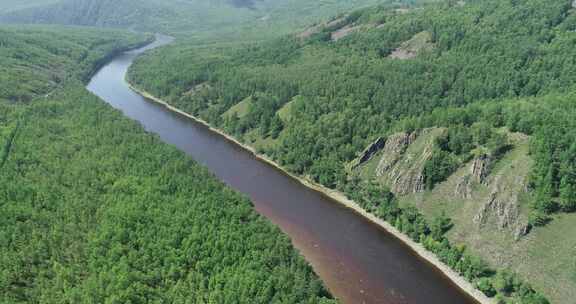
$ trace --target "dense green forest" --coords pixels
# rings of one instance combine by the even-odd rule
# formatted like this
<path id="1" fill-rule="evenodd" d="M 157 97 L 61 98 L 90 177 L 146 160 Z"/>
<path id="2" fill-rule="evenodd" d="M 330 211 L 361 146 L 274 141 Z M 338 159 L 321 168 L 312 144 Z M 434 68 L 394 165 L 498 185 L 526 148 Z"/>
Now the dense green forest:
<path id="1" fill-rule="evenodd" d="M 140 35 L 128 34 L 121 31 L 110 30 L 106 31 L 85 29 L 76 31 L 65 29 L 61 27 L 12 26 L 8 27 L 0 27 L 0 84 L 0 100 L 6 100 L 12 102 L 27 102 L 46 94 L 63 85 L 69 79 L 87 80 L 94 71 L 101 63 L 105 62 L 110 55 L 115 54 L 120 50 L 137 46 L 150 40 L 151 36 L 144 38 Z"/>
<path id="2" fill-rule="evenodd" d="M 165 144 L 85 90 L 82 81 L 109 54 L 145 42 L 147 36 L 107 31 L 72 29 L 3 28 L 0 32 L 3 76 L 16 77 L 24 75 L 18 82 L 0 82 L 5 90 L 0 97 L 0 266 L 0 303 L 334 303 L 310 267 L 292 247 L 288 238 L 254 211 L 248 199 L 231 190 L 177 149 Z M 29 69 L 37 73 L 21 73 Z"/>
<path id="3" fill-rule="evenodd" d="M 521 133 L 530 137 L 529 153 L 535 164 L 531 169 L 528 188 L 531 197 L 528 207 L 531 227 L 541 226 L 553 221 L 557 213 L 574 212 L 576 199 L 576 164 L 575 160 L 573 95 L 576 61 L 576 13 L 571 1 L 517 0 L 510 1 L 479 0 L 475 1 L 447 1 L 422 8 L 404 9 L 389 4 L 352 12 L 303 32 L 239 48 L 220 48 L 181 44 L 144 56 L 132 69 L 130 76 L 132 82 L 181 109 L 208 121 L 270 156 L 291 171 L 306 176 L 329 187 L 339 189 L 360 200 L 354 193 L 371 192 L 372 182 L 358 182 L 348 170 L 350 164 L 373 140 L 401 131 L 409 132 L 430 127 L 446 127 L 448 132 L 437 141 L 424 170 L 426 188 L 431 190 L 480 152 L 499 158 L 510 148 L 506 133 L 511 132 Z M 380 196 L 366 198 L 375 202 L 365 207 L 385 218 L 436 252 L 442 252 L 427 240 L 431 224 L 422 225 L 415 210 L 394 207 L 385 187 L 376 187 Z M 501 287 L 502 277 L 509 274 L 488 275 L 492 283 L 482 279 L 484 275 L 469 275 L 489 295 L 492 287 L 503 297 L 512 296 L 524 303 L 545 303 L 541 298 L 524 297 L 522 291 Z M 553 284 L 539 280 L 539 287 L 553 292 L 555 301 L 566 302 L 572 295 L 569 289 L 555 290 Z M 576 280 L 572 279 L 566 285 L 576 287 Z M 571 252 L 561 252 L 561 256 L 570 258 Z M 517 262 L 505 267 L 520 268 Z M 444 244 L 443 238 L 434 241 Z"/>
<path id="4" fill-rule="evenodd" d="M 18 23 L 82 25 L 131 29 L 142 31 L 151 31 L 174 35 L 188 39 L 193 39 L 196 43 L 241 41 L 252 40 L 260 40 L 285 34 L 296 28 L 306 26 L 321 19 L 359 7 L 381 3 L 381 0 L 347 0 L 325 1 L 291 0 L 176 0 L 155 1 L 151 0 L 27 0 L 26 3 L 10 1 L 4 5 L 8 12 L 2 13 L 2 4 L 0 4 L 0 23 Z M 414 0 L 403 0 L 398 2 L 410 3 Z"/>

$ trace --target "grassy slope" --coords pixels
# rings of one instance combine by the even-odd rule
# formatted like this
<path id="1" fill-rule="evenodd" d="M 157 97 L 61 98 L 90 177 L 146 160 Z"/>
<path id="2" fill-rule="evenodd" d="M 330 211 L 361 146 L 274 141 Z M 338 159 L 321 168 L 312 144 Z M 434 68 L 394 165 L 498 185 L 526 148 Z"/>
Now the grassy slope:
<path id="1" fill-rule="evenodd" d="M 496 268 L 511 268 L 520 273 L 536 286 L 544 290 L 549 297 L 557 303 L 563 303 L 568 299 L 576 297 L 575 283 L 576 263 L 575 253 L 576 243 L 574 222 L 576 218 L 573 214 L 559 215 L 550 223 L 546 227 L 534 229 L 528 236 L 517 241 L 512 236 L 510 231 L 499 229 L 495 223 L 490 224 L 480 227 L 473 221 L 474 216 L 478 213 L 479 205 L 486 201 L 489 191 L 486 186 L 478 185 L 475 191 L 475 197 L 471 199 L 461 199 L 454 195 L 455 182 L 459 179 L 459 171 L 445 183 L 439 185 L 434 191 L 418 195 L 412 195 L 401 199 L 404 204 L 416 204 L 428 218 L 433 218 L 444 212 L 454 220 L 455 225 L 449 234 L 449 239 L 457 244 L 466 244 L 471 251 L 485 259 Z M 505 175 L 504 180 L 508 179 L 512 180 L 519 176 L 526 176 L 532 163 L 527 153 L 526 145 L 516 148 L 497 164 L 502 167 L 500 172 Z M 524 200 L 522 213 L 526 215 L 527 211 L 526 201 Z M 509 185 L 511 181 L 501 182 Z M 495 172 L 492 176 L 501 173 Z M 470 170 L 466 166 L 465 171 Z"/>
<path id="2" fill-rule="evenodd" d="M 252 97 L 247 97 L 247 98 L 243 100 L 222 114 L 222 117 L 231 117 L 235 115 L 240 118 L 246 116 L 248 113 L 249 108 L 252 106 Z"/>
<path id="3" fill-rule="evenodd" d="M 392 58 L 405 59 L 415 58 L 419 54 L 433 49 L 433 45 L 431 42 L 432 38 L 429 32 L 424 31 L 419 33 L 415 35 L 409 40 L 405 42 L 389 56 Z"/>
<path id="4" fill-rule="evenodd" d="M 519 244 L 518 248 L 514 248 L 518 259 L 515 263 L 520 272 L 524 273 L 537 284 L 544 287 L 550 295 L 550 298 L 555 300 L 555 303 L 568 303 L 576 298 L 576 261 L 576 229 L 574 224 L 576 221 L 576 214 L 562 214 L 555 217 L 553 222 L 542 228 L 537 229 L 531 233 L 526 240 Z M 552 277 L 556 279 L 549 279 Z"/>
<path id="5" fill-rule="evenodd" d="M 298 97 L 296 96 L 290 101 L 283 105 L 277 112 L 277 113 L 282 120 L 282 121 L 286 123 L 287 121 L 288 123 L 291 118 L 292 112 L 291 112 L 294 105 Z"/>
<path id="6" fill-rule="evenodd" d="M 574 226 L 576 215 L 572 214 L 557 215 L 552 222 L 542 228 L 536 228 L 526 237 L 516 240 L 509 229 L 499 228 L 494 217 L 485 225 L 480 226 L 473 221 L 482 204 L 488 200 L 491 191 L 489 186 L 481 184 L 474 184 L 471 198 L 462 198 L 455 194 L 456 184 L 471 170 L 468 162 L 444 182 L 436 186 L 433 190 L 422 193 L 399 196 L 401 205 L 416 205 L 430 221 L 443 213 L 453 220 L 454 226 L 448 234 L 450 240 L 456 244 L 465 244 L 473 253 L 482 257 L 497 269 L 510 268 L 520 273 L 536 286 L 544 290 L 554 303 L 566 303 L 567 299 L 576 297 L 576 258 L 576 226 Z M 487 180 L 488 184 L 499 176 L 497 182 L 501 188 L 505 197 L 517 193 L 522 184 L 518 179 L 525 179 L 529 174 L 533 161 L 529 155 L 527 139 L 516 143 L 513 149 L 504 155 L 494 166 Z M 360 176 L 368 180 L 375 178 L 374 173 L 382 153 L 376 155 L 360 168 Z M 418 139 L 407 151 L 403 158 L 415 158 L 423 152 L 421 143 L 426 139 Z M 530 199 L 529 195 L 520 193 L 520 214 L 527 217 Z M 402 172 L 409 168 L 400 168 Z"/>

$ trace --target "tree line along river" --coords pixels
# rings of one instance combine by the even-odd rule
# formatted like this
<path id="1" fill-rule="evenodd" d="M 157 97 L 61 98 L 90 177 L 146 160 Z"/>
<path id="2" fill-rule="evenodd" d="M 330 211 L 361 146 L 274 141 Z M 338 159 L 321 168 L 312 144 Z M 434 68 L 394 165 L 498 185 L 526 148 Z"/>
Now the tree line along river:
<path id="1" fill-rule="evenodd" d="M 145 47 L 121 54 L 99 70 L 93 77 L 87 88 L 113 107 L 122 111 L 126 116 L 139 122 L 147 131 L 157 134 L 164 142 L 174 145 L 205 166 L 224 183 L 248 196 L 258 212 L 280 227 L 291 239 L 294 245 L 312 266 L 332 293 L 344 303 L 354 304 L 369 303 L 396 304 L 404 303 L 411 304 L 471 304 L 476 302 L 432 265 L 420 257 L 397 238 L 352 210 L 334 201 L 323 194 L 307 187 L 278 169 L 258 159 L 251 153 L 201 124 L 150 101 L 131 90 L 125 79 L 128 69 L 136 57 L 148 50 L 169 43 L 171 38 L 160 36 L 155 42 Z"/>

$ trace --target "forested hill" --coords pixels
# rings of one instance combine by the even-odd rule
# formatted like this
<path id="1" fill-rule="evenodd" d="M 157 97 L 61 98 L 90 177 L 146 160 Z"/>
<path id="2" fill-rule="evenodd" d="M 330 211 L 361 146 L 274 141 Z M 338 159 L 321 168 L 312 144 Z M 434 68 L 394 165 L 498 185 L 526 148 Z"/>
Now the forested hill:
<path id="1" fill-rule="evenodd" d="M 60 87 L 70 80 L 86 81 L 93 71 L 111 55 L 125 49 L 135 47 L 153 39 L 152 36 L 129 34 L 120 31 L 87 29 L 79 30 L 66 29 L 61 27 L 5 26 L 0 28 L 0 93 L 0 100 L 12 102 L 27 102 L 47 94 Z"/>
<path id="2" fill-rule="evenodd" d="M 351 12 L 282 38 L 239 48 L 200 48 L 196 45 L 181 44 L 143 57 L 131 71 L 130 78 L 133 83 L 224 130 L 273 158 L 291 171 L 347 193 L 370 211 L 387 220 L 423 244 L 472 281 L 485 293 L 526 303 L 546 303 L 518 281 L 514 272 L 557 303 L 570 303 L 576 296 L 575 216 L 576 204 L 576 164 L 574 95 L 576 63 L 576 12 L 571 0 L 478 0 L 474 1 L 448 1 L 423 7 L 401 7 L 386 5 Z M 469 255 L 483 258 L 492 269 L 510 269 L 494 274 L 468 259 Z"/>
<path id="3" fill-rule="evenodd" d="M 83 85 L 84 76 L 112 52 L 146 42 L 147 36 L 112 31 L 56 28 L 44 29 L 0 28 L 0 299 L 0 303 L 322 303 L 335 303 L 311 268 L 292 247 L 289 239 L 270 223 L 255 212 L 249 200 L 228 188 L 203 168 L 175 148 L 167 145 L 87 91 Z"/>
<path id="4" fill-rule="evenodd" d="M 0 2 L 0 12 L 9 12 L 35 7 L 52 4 L 60 0 L 4 0 Z"/>
<path id="5" fill-rule="evenodd" d="M 73 25 L 125 28 L 132 28 L 137 27 L 141 30 L 153 30 L 161 21 L 181 18 L 175 10 L 160 4 L 156 4 L 152 1 L 128 0 L 115 1 L 109 0 L 68 0 L 49 4 L 45 6 L 36 6 L 31 8 L 12 11 L 0 17 L 0 21 L 15 23 L 27 23 Z"/>
<path id="6" fill-rule="evenodd" d="M 248 1 L 226 0 L 165 0 L 161 1 L 145 0 L 30 0 L 23 2 L 9 0 L 9 2 L 0 5 L 0 23 L 18 23 L 82 25 L 131 29 L 141 31 L 160 32 L 181 37 L 192 38 L 203 43 L 209 41 L 226 42 L 235 41 L 258 40 L 277 36 L 316 21 L 351 9 L 383 2 L 379 0 L 347 0 L 325 1 L 291 0 L 266 0 Z"/>

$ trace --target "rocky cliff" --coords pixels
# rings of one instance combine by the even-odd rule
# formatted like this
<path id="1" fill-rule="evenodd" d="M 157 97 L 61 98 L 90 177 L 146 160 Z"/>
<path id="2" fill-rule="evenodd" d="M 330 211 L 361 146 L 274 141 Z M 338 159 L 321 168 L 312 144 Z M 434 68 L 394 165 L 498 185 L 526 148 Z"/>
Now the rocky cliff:
<path id="1" fill-rule="evenodd" d="M 391 144 L 384 151 L 376 169 L 376 176 L 389 182 L 391 190 L 395 193 L 401 194 L 414 193 L 424 191 L 424 178 L 423 171 L 425 162 L 428 160 L 432 153 L 433 141 L 424 143 L 424 150 L 420 153 L 413 153 L 416 151 L 408 151 L 408 149 L 418 138 L 418 134 L 414 132 L 410 134 L 399 134 L 391 137 Z M 428 130 L 424 130 L 419 138 L 426 141 Z"/>
<path id="2" fill-rule="evenodd" d="M 377 139 L 371 144 L 361 153 L 359 157 L 354 160 L 351 164 L 351 169 L 355 169 L 369 161 L 372 157 L 386 147 L 386 139 L 381 137 Z"/>
<path id="3" fill-rule="evenodd" d="M 441 128 L 431 128 L 409 133 L 403 132 L 394 134 L 382 141 L 384 145 L 372 145 L 373 149 L 368 149 L 359 159 L 365 162 L 355 161 L 358 165 L 352 168 L 365 171 L 362 173 L 390 187 L 393 192 L 401 195 L 421 192 L 425 190 L 423 170 L 426 162 L 432 154 L 435 139 L 442 134 L 445 130 Z"/>
<path id="4" fill-rule="evenodd" d="M 521 213 L 521 207 L 520 196 L 527 193 L 527 185 L 528 171 L 522 169 L 517 161 L 513 160 L 512 164 L 495 174 L 485 178 L 484 180 L 489 190 L 487 197 L 479 197 L 481 203 L 479 209 L 474 217 L 473 221 L 481 228 L 488 226 L 494 227 L 499 230 L 510 232 L 515 239 L 518 240 L 529 232 L 528 216 Z"/>
<path id="5" fill-rule="evenodd" d="M 391 136 L 387 139 L 387 145 L 383 147 L 383 152 L 378 164 L 376 171 L 376 176 L 382 176 L 392 168 L 400 159 L 406 150 L 409 145 L 414 142 L 417 136 L 416 132 L 411 133 L 401 133 L 395 134 Z"/>
<path id="6" fill-rule="evenodd" d="M 485 154 L 480 155 L 482 156 L 476 157 L 468 166 L 468 174 L 464 175 L 457 184 L 455 188 L 454 195 L 461 198 L 466 199 L 472 198 L 473 187 L 474 183 L 484 184 L 485 183 L 489 173 L 491 162 L 491 157 Z"/>
<path id="7" fill-rule="evenodd" d="M 506 234 L 517 240 L 529 232 L 528 217 L 522 211 L 523 197 L 527 195 L 527 182 L 531 161 L 528 155 L 528 137 L 517 134 L 509 134 L 510 139 L 514 142 L 514 147 L 498 159 L 488 153 L 479 153 L 469 161 L 465 163 L 448 179 L 430 191 L 425 190 L 423 171 L 425 163 L 431 157 L 435 140 L 447 131 L 441 128 L 431 128 L 410 133 L 403 132 L 394 134 L 385 139 L 380 138 L 368 147 L 354 163 L 353 170 L 359 171 L 364 178 L 377 181 L 389 187 L 401 200 L 414 201 L 424 210 L 449 209 L 458 220 L 467 224 L 460 227 L 479 231 L 488 230 Z"/>

